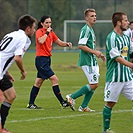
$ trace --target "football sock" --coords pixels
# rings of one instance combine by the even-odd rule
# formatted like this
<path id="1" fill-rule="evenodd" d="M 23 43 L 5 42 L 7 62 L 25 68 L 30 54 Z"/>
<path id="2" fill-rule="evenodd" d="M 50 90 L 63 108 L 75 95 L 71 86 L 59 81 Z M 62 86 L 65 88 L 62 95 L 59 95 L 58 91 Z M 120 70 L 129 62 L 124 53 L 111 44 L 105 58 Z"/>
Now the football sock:
<path id="1" fill-rule="evenodd" d="M 11 109 L 11 104 L 7 103 L 8 102 L 3 102 L 1 106 L 1 125 L 3 129 L 4 127 L 4 125 L 9 112 L 10 107 Z"/>
<path id="2" fill-rule="evenodd" d="M 110 126 L 111 114 L 112 108 L 109 108 L 109 107 L 105 105 L 103 109 L 103 130 L 105 131 L 110 128 Z"/>
<path id="3" fill-rule="evenodd" d="M 87 94 L 89 90 L 90 91 L 91 90 L 89 86 L 90 85 L 86 85 L 81 88 L 76 92 L 72 94 L 71 93 L 71 98 L 75 99 L 83 95 L 83 94 Z"/>
<path id="4" fill-rule="evenodd" d="M 94 93 L 94 90 L 89 91 L 88 93 L 86 93 L 83 101 L 81 105 L 82 109 L 83 108 L 87 107 L 91 98 Z"/>
<path id="5" fill-rule="evenodd" d="M 33 86 L 31 92 L 30 93 L 30 97 L 29 104 L 34 104 L 36 98 L 39 92 L 40 88 L 39 88 L 35 86 Z"/>
<path id="6" fill-rule="evenodd" d="M 55 95 L 61 104 L 64 102 L 64 99 L 63 99 L 58 85 L 54 86 L 52 86 L 53 91 Z"/>

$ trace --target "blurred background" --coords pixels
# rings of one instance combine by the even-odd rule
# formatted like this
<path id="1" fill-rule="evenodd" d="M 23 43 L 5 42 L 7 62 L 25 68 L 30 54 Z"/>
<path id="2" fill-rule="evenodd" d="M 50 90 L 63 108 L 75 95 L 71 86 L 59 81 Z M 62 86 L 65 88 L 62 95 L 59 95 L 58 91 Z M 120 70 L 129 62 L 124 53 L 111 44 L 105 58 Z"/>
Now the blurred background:
<path id="1" fill-rule="evenodd" d="M 96 39 L 98 49 L 104 49 L 105 45 L 106 36 L 112 29 L 111 17 L 114 12 L 119 11 L 125 12 L 128 16 L 129 21 L 133 20 L 133 0 L 0 0 L 0 40 L 1 40 L 3 36 L 7 33 L 18 29 L 17 21 L 20 16 L 25 14 L 29 14 L 36 18 L 38 22 L 43 15 L 49 15 L 52 19 L 52 27 L 54 31 L 61 40 L 70 41 L 73 43 L 73 49 L 70 49 L 73 50 L 77 50 L 77 45 L 80 31 L 81 27 L 85 24 L 84 19 L 84 15 L 83 13 L 86 8 L 93 8 L 96 10 L 97 16 L 97 22 L 94 26 L 93 28 L 94 28 L 97 40 Z M 34 36 L 32 39 L 32 45 L 30 46 L 30 50 L 35 50 L 35 45 Z M 59 48 L 57 45 L 53 45 L 53 49 L 56 50 L 60 49 L 63 50 L 63 48 Z M 80 20 L 82 22 L 71 22 L 67 21 L 65 24 L 66 20 Z M 70 50 L 68 47 L 67 50 Z"/>

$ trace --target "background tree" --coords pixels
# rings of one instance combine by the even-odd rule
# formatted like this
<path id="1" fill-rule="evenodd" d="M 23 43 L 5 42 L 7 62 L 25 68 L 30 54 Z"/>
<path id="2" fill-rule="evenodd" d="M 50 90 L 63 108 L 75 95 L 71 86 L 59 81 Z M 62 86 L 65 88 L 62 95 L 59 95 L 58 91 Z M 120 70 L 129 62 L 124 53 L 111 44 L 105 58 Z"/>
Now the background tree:
<path id="1" fill-rule="evenodd" d="M 26 0 L 25 1 L 21 0 L 0 0 L 0 39 L 7 33 L 12 31 L 16 29 L 18 29 L 17 21 L 20 16 L 26 13 L 27 13 Z"/>
<path id="2" fill-rule="evenodd" d="M 7 33 L 17 29 L 17 21 L 20 16 L 24 14 L 30 14 L 36 18 L 39 21 L 42 16 L 46 14 L 47 15 L 49 15 L 52 19 L 53 24 L 52 25 L 53 30 L 54 30 L 59 37 L 59 38 L 63 39 L 63 30 L 64 32 L 63 26 L 64 20 L 83 20 L 84 18 L 83 11 L 87 8 L 93 8 L 96 10 L 97 16 L 97 20 L 111 20 L 111 18 L 112 14 L 116 11 L 122 11 L 127 13 L 129 20 L 129 21 L 133 20 L 133 0 L 128 0 L 124 1 L 120 0 L 0 0 L 0 39 Z M 97 40 L 98 43 L 104 43 L 105 41 L 106 36 L 112 27 L 109 25 L 97 25 L 97 23 L 94 27 L 96 35 L 98 39 Z M 81 28 L 83 24 L 79 25 L 73 25 L 75 26 L 70 25 L 68 29 L 70 33 L 69 34 L 69 41 L 73 40 L 73 44 L 77 46 L 77 38 L 79 35 L 80 30 L 79 32 L 80 26 Z M 33 37 L 33 44 L 35 44 L 34 39 Z M 100 48 L 102 45 L 102 48 L 105 44 L 101 45 L 100 44 Z M 76 39 L 73 35 L 77 36 Z"/>

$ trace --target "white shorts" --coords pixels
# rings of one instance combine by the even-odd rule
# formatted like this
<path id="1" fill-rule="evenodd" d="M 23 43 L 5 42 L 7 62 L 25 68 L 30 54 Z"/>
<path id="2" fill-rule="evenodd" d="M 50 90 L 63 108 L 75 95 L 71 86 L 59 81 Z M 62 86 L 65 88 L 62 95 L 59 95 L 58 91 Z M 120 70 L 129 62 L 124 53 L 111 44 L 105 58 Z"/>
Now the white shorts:
<path id="1" fill-rule="evenodd" d="M 117 102 L 121 92 L 127 99 L 132 100 L 133 100 L 133 80 L 126 82 L 107 82 L 105 86 L 104 95 L 104 101 Z"/>
<path id="2" fill-rule="evenodd" d="M 89 66 L 83 66 L 81 67 L 85 74 L 87 78 L 89 83 L 91 84 L 95 84 L 98 83 L 100 74 L 99 73 L 99 66 L 98 65 L 96 66 L 91 67 Z"/>

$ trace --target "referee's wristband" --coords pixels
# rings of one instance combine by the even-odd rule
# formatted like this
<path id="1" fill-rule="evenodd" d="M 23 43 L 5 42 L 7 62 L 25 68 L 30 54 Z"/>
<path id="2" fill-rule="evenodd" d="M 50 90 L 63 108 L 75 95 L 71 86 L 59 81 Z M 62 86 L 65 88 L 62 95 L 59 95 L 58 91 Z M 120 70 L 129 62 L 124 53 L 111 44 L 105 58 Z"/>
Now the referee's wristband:
<path id="1" fill-rule="evenodd" d="M 47 30 L 45 34 L 48 35 L 49 35 L 49 32 Z"/>

